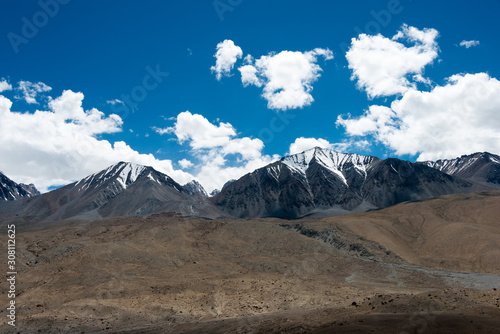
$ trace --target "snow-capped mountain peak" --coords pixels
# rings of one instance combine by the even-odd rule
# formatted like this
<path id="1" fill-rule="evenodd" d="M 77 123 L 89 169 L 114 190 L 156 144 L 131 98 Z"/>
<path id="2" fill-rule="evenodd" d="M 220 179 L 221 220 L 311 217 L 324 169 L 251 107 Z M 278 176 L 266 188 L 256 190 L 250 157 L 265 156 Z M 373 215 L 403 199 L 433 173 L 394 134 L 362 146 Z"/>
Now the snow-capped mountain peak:
<path id="1" fill-rule="evenodd" d="M 442 159 L 435 161 L 426 161 L 421 163 L 428 166 L 439 170 L 451 175 L 456 175 L 466 170 L 476 163 L 478 160 L 482 160 L 485 162 L 491 162 L 495 164 L 500 164 L 500 157 L 486 152 L 481 153 L 476 153 L 469 155 L 463 155 L 460 157 L 453 159 Z"/>
<path id="2" fill-rule="evenodd" d="M 120 172 L 117 178 L 117 181 L 120 182 L 124 189 L 126 189 L 127 185 L 135 182 L 140 175 L 146 168 L 145 166 L 140 165 L 132 163 L 122 163 L 123 167 Z"/>
<path id="3" fill-rule="evenodd" d="M 120 162 L 113 165 L 104 170 L 97 173 L 92 174 L 81 180 L 75 185 L 82 188 L 79 190 L 85 190 L 91 187 L 99 186 L 109 180 L 114 179 L 119 186 L 124 190 L 131 184 L 135 182 L 144 171 L 148 167 L 133 163 L 127 162 Z"/>
<path id="4" fill-rule="evenodd" d="M 301 153 L 288 156 L 244 176 L 227 187 L 214 197 L 213 203 L 226 212 L 238 217 L 271 217 L 295 218 L 314 213 L 339 214 L 355 210 L 359 211 L 390 206 L 403 201 L 428 198 L 441 195 L 469 191 L 472 185 L 470 182 L 449 176 L 439 171 L 407 161 L 391 158 L 384 160 L 371 156 L 341 153 L 328 149 L 315 148 Z"/>
<path id="5" fill-rule="evenodd" d="M 467 157 L 463 156 L 455 159 L 448 159 L 433 161 L 428 161 L 423 163 L 428 166 L 439 170 L 451 175 L 455 175 L 468 168 L 472 165 L 477 161 L 478 157 Z"/>
<path id="6" fill-rule="evenodd" d="M 184 190 L 191 195 L 200 194 L 204 197 L 209 197 L 208 193 L 206 191 L 203 187 L 198 181 L 194 180 L 191 181 L 183 186 Z"/>
<path id="7" fill-rule="evenodd" d="M 353 166 L 362 171 L 366 172 L 366 169 L 370 167 L 379 158 L 368 156 L 364 156 L 356 154 L 349 154 L 337 152 L 333 150 L 316 147 L 297 154 L 286 157 L 280 160 L 285 164 L 291 168 L 303 174 L 308 170 L 311 163 L 314 160 L 327 169 L 336 174 L 345 181 L 345 179 L 341 172 L 346 165 Z"/>
<path id="8" fill-rule="evenodd" d="M 23 201 L 18 206 L 10 205 L 4 217 L 13 217 L 19 215 L 34 217 L 38 220 L 56 220 L 72 218 L 81 219 L 94 219 L 106 217 L 131 216 L 143 216 L 159 212 L 173 212 L 185 215 L 199 215 L 218 216 L 222 214 L 202 195 L 206 193 L 200 184 L 196 182 L 191 183 L 197 193 L 192 195 L 187 188 L 182 186 L 166 174 L 160 172 L 149 166 L 144 166 L 127 162 L 120 162 L 86 177 L 79 181 L 54 190 L 29 202 Z"/>
<path id="9" fill-rule="evenodd" d="M 473 180 L 481 183 L 500 184 L 500 156 L 485 152 L 481 152 L 468 155 L 463 155 L 460 157 L 453 159 L 445 159 L 434 161 L 430 161 L 420 162 L 420 163 L 438 170 L 450 175 Z"/>

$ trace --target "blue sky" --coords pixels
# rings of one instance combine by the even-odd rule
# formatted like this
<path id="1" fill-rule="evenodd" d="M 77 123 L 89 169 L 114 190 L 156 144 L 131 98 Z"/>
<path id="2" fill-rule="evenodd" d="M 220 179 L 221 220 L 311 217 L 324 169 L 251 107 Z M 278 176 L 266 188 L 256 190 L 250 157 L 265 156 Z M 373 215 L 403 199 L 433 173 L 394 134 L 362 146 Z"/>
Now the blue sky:
<path id="1" fill-rule="evenodd" d="M 18 182 L 33 182 L 42 190 L 76 180 L 122 159 L 152 165 L 184 183 L 195 176 L 209 190 L 220 187 L 227 179 L 238 177 L 277 158 L 315 144 L 343 151 L 384 157 L 393 156 L 409 160 L 449 158 L 478 151 L 500 152 L 498 125 L 500 106 L 497 95 L 500 66 L 497 59 L 500 50 L 498 17 L 500 0 L 483 1 L 481 6 L 469 1 L 428 1 L 424 0 L 327 2 L 239 0 L 201 1 L 42 1 L 9 2 L 0 13 L 0 81 L 4 85 L 0 92 L 0 126 L 3 131 L 0 170 Z M 226 76 L 217 77 L 215 54 L 219 43 L 227 40 L 242 51 Z M 286 63 L 308 59 L 303 67 L 290 67 L 291 75 L 304 72 L 298 87 L 289 81 Z M 245 83 L 239 70 L 247 64 L 256 70 L 255 84 Z M 272 107 L 269 100 L 292 87 L 288 98 Z M 275 84 L 279 87 L 266 98 L 261 95 Z M 298 101 L 293 100 L 302 93 L 313 99 Z"/>

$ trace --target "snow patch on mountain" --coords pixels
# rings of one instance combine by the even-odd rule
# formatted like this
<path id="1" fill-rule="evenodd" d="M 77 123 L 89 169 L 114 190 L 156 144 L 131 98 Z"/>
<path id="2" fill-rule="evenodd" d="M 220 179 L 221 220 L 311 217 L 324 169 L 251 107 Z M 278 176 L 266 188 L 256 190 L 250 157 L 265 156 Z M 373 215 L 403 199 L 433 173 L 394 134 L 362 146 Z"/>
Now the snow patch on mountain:
<path id="1" fill-rule="evenodd" d="M 133 184 L 147 167 L 133 163 L 127 162 L 121 162 L 107 168 L 106 170 L 95 173 L 86 177 L 78 182 L 75 186 L 81 186 L 81 190 L 88 190 L 91 186 L 95 187 L 100 185 L 111 179 L 115 179 L 119 186 L 124 190 L 130 185 Z"/>
<path id="2" fill-rule="evenodd" d="M 500 165 L 500 157 L 486 152 L 481 153 L 477 153 L 470 155 L 464 155 L 460 157 L 453 159 L 445 159 L 434 161 L 429 161 L 421 162 L 425 165 L 437 169 L 450 175 L 459 175 L 470 168 L 480 160 L 484 162 L 491 161 L 492 163 Z"/>
<path id="3" fill-rule="evenodd" d="M 146 167 L 144 166 L 132 163 L 126 163 L 117 178 L 117 181 L 121 183 L 123 187 L 123 189 L 127 189 L 127 185 L 134 183 Z"/>
<path id="4" fill-rule="evenodd" d="M 424 162 L 424 164 L 435 169 L 437 169 L 450 175 L 455 175 L 468 168 L 476 162 L 478 158 L 474 157 L 468 159 L 458 158 L 450 160 L 444 160 L 432 161 Z"/>
<path id="5" fill-rule="evenodd" d="M 494 162 L 492 163 L 500 164 L 500 159 L 496 159 L 498 158 L 491 155 L 489 157 L 490 161 Z"/>
<path id="6" fill-rule="evenodd" d="M 311 162 L 314 159 L 322 166 L 336 175 L 347 185 L 347 181 L 342 171 L 348 166 L 352 166 L 361 172 L 366 176 L 367 169 L 371 167 L 376 158 L 369 156 L 364 156 L 356 154 L 350 154 L 340 153 L 332 150 L 319 148 L 314 148 L 304 152 L 283 158 L 281 161 L 292 169 L 305 175 L 310 166 Z"/>

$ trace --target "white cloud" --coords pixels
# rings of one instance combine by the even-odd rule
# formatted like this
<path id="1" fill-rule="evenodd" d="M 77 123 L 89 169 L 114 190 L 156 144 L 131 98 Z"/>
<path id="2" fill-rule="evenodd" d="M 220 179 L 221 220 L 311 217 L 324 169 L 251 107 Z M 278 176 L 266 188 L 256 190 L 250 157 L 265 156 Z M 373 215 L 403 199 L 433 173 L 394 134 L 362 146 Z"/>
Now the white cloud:
<path id="1" fill-rule="evenodd" d="M 342 116 L 338 116 L 337 125 L 343 125 L 350 136 L 362 136 L 371 133 L 378 132 L 383 136 L 388 129 L 389 128 L 397 125 L 395 120 L 397 116 L 393 110 L 384 106 L 372 105 L 362 118 L 354 119 L 343 119 Z"/>
<path id="2" fill-rule="evenodd" d="M 421 74 L 417 74 L 412 77 L 415 82 L 419 82 L 431 87 L 432 87 L 433 83 L 431 79 L 427 78 L 424 78 Z"/>
<path id="3" fill-rule="evenodd" d="M 175 126 L 164 129 L 157 129 L 157 133 L 174 133 L 177 137 L 180 144 L 189 141 L 189 145 L 194 149 L 209 148 L 223 146 L 229 143 L 232 137 L 236 136 L 236 132 L 230 123 L 221 123 L 217 126 L 211 123 L 204 117 L 198 114 L 192 114 L 188 111 L 186 111 L 181 113 L 177 116 Z"/>
<path id="4" fill-rule="evenodd" d="M 193 167 L 194 165 L 190 160 L 186 159 L 181 159 L 183 160 L 179 160 L 178 163 L 182 168 L 187 169 Z"/>
<path id="5" fill-rule="evenodd" d="M 402 94 L 416 87 L 416 82 L 430 83 L 422 76 L 425 66 L 432 63 L 437 58 L 439 49 L 436 40 L 438 36 L 438 31 L 434 29 L 419 30 L 414 27 L 403 25 L 399 32 L 390 39 L 379 34 L 375 36 L 361 34 L 356 38 L 352 39 L 351 46 L 346 55 L 352 74 L 351 80 L 357 80 L 356 86 L 360 89 L 365 90 L 370 98 Z M 406 42 L 413 45 L 408 47 L 401 42 Z"/>
<path id="6" fill-rule="evenodd" d="M 187 143 L 191 148 L 190 154 L 200 161 L 199 168 L 196 178 L 202 183 L 205 189 L 209 192 L 217 188 L 220 189 L 229 179 L 236 179 L 258 168 L 264 166 L 279 158 L 275 156 L 262 155 L 264 144 L 260 139 L 253 139 L 248 137 L 238 138 L 237 133 L 233 126 L 229 123 L 225 123 L 221 122 L 217 125 L 213 124 L 203 116 L 186 111 L 179 114 L 176 119 L 174 126 L 163 129 L 156 129 L 159 134 L 171 133 L 175 135 L 180 144 Z M 237 161 L 231 164 L 227 161 L 231 157 Z"/>
<path id="7" fill-rule="evenodd" d="M 49 110 L 45 111 L 38 110 L 33 113 L 24 113 L 12 111 L 12 102 L 0 94 L 0 156 L 5 158 L 0 160 L 0 168 L 5 174 L 19 182 L 28 183 L 33 183 L 42 191 L 46 191 L 50 186 L 67 184 L 89 175 L 120 161 L 129 161 L 153 167 L 169 175 L 182 184 L 194 179 L 190 174 L 174 169 L 170 160 L 159 160 L 150 154 L 140 154 L 122 141 L 112 143 L 96 138 L 102 134 L 121 131 L 122 119 L 116 115 L 107 116 L 96 109 L 83 110 L 82 106 L 83 94 L 69 91 L 64 91 L 62 95 L 49 103 Z"/>
<path id="8" fill-rule="evenodd" d="M 472 40 L 468 41 L 464 40 L 460 43 L 460 46 L 466 47 L 467 49 L 473 47 L 477 46 L 481 43 L 477 40 Z"/>
<path id="9" fill-rule="evenodd" d="M 4 91 L 12 90 L 12 86 L 9 82 L 4 79 L 0 80 L 0 93 Z"/>
<path id="10" fill-rule="evenodd" d="M 296 154 L 317 147 L 328 149 L 332 149 L 332 144 L 327 141 L 327 140 L 319 138 L 319 139 L 314 138 L 310 138 L 298 137 L 289 147 L 289 152 L 286 154 L 291 155 Z"/>
<path id="11" fill-rule="evenodd" d="M 312 84 L 320 77 L 321 67 L 316 64 L 318 56 L 322 56 L 327 60 L 333 59 L 333 54 L 330 50 L 317 48 L 311 51 L 302 53 L 302 52 L 283 51 L 277 54 L 270 54 L 255 60 L 250 56 L 245 57 L 246 65 L 240 67 L 239 70 L 242 76 L 242 82 L 244 86 L 253 85 L 259 87 L 264 86 L 262 95 L 268 102 L 268 108 L 282 110 L 301 108 L 310 105 L 314 100 L 311 94 L 313 89 Z"/>
<path id="12" fill-rule="evenodd" d="M 169 128 L 162 128 L 154 127 L 153 125 L 152 129 L 157 133 L 161 135 L 171 133 L 171 129 Z"/>
<path id="13" fill-rule="evenodd" d="M 38 104 L 36 98 L 39 93 L 47 92 L 53 89 L 51 87 L 41 82 L 34 83 L 27 81 L 19 81 L 17 90 L 18 89 L 22 95 L 15 98 L 23 99 L 29 104 Z"/>
<path id="14" fill-rule="evenodd" d="M 461 74 L 450 77 L 447 84 L 443 86 L 437 86 L 429 92 L 410 90 L 399 100 L 394 101 L 390 108 L 382 106 L 371 106 L 365 114 L 357 119 L 338 117 L 337 124 L 345 127 L 347 133 L 352 136 L 366 136 L 371 135 L 399 155 L 409 154 L 414 155 L 418 154 L 418 160 L 433 160 L 445 158 L 452 158 L 465 154 L 482 151 L 488 151 L 494 153 L 500 153 L 500 119 L 498 115 L 500 108 L 500 81 L 483 72 L 476 74 Z"/>
<path id="15" fill-rule="evenodd" d="M 196 177 L 207 191 L 209 193 L 216 189 L 220 190 L 227 181 L 240 178 L 246 174 L 250 173 L 257 169 L 265 166 L 279 159 L 280 157 L 275 155 L 273 156 L 263 155 L 260 157 L 255 159 L 243 161 L 237 166 L 227 166 L 224 157 L 221 155 L 207 155 L 207 163 L 203 165 Z"/>
<path id="16" fill-rule="evenodd" d="M 124 105 L 125 103 L 122 101 L 118 99 L 113 99 L 115 100 L 110 100 L 106 101 L 107 104 L 116 105 L 116 104 L 120 104 Z"/>
<path id="17" fill-rule="evenodd" d="M 220 81 L 223 76 L 230 76 L 235 64 L 237 60 L 242 58 L 243 53 L 241 48 L 235 45 L 232 40 L 225 40 L 217 45 L 217 50 L 214 56 L 216 59 L 216 64 L 211 67 L 211 71 L 216 73 L 216 78 Z"/>
<path id="18" fill-rule="evenodd" d="M 263 80 L 259 79 L 257 75 L 258 74 L 258 70 L 252 65 L 244 65 L 239 68 L 240 74 L 241 72 L 243 86 L 246 87 L 249 85 L 254 85 L 260 88 L 263 84 Z"/>
<path id="19" fill-rule="evenodd" d="M 334 150 L 338 152 L 347 152 L 351 149 L 355 148 L 360 149 L 365 149 L 369 146 L 369 142 L 367 140 L 353 141 L 346 141 L 338 143 L 331 143 L 325 139 L 319 138 L 309 138 L 299 137 L 289 146 L 289 150 L 288 155 L 291 155 L 303 152 L 310 149 L 317 147 Z"/>

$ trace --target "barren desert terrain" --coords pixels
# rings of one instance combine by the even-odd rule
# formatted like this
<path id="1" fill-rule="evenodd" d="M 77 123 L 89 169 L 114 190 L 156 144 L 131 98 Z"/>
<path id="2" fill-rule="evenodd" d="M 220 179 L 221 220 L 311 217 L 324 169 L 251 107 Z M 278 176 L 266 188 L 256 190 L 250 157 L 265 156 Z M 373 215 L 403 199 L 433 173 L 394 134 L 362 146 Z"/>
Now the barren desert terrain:
<path id="1" fill-rule="evenodd" d="M 408 333 L 500 333 L 500 192 L 447 196 L 427 201 L 409 202 L 382 210 L 330 218 L 308 217 L 297 220 L 263 219 L 208 219 L 161 214 L 144 217 L 38 223 L 16 220 L 17 260 L 17 328 L 7 325 L 6 308 L 0 310 L 2 333 Z M 2 280 L 2 300 L 6 301 L 6 281 Z M 2 236 L 2 249 L 6 249 L 6 238 Z"/>

